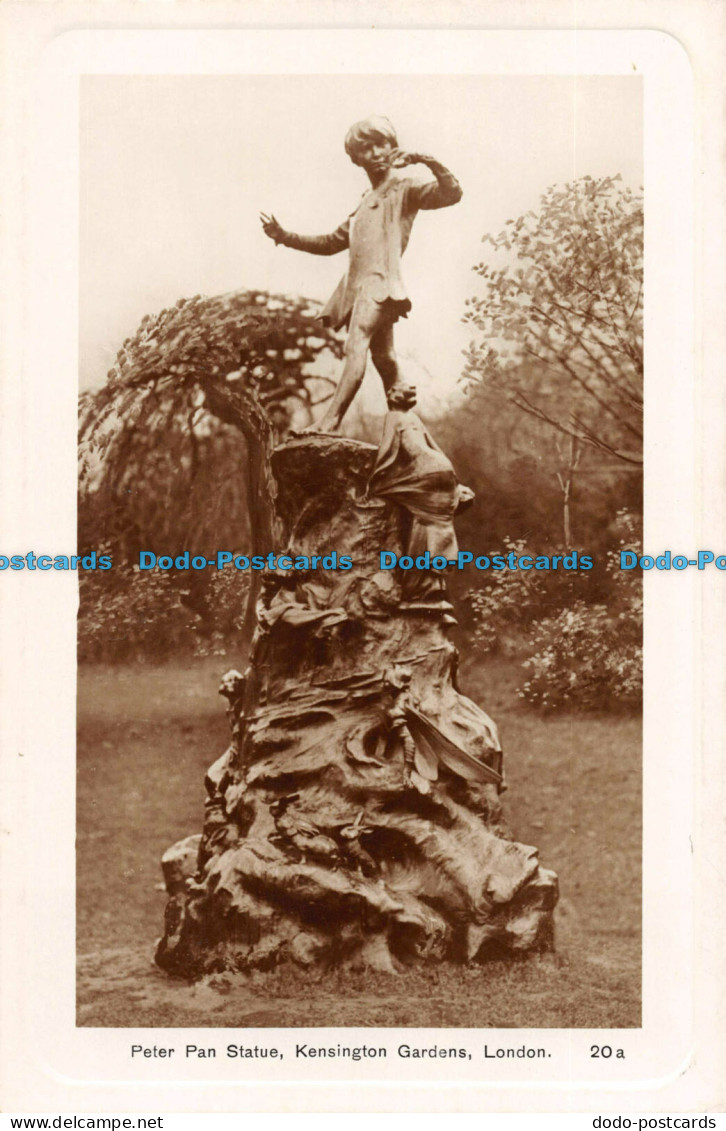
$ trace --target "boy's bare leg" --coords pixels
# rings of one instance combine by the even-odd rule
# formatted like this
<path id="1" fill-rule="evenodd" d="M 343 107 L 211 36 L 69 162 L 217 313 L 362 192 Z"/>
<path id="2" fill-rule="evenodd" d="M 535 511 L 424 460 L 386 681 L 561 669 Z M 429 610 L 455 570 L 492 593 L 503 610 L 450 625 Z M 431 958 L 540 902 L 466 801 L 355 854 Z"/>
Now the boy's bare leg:
<path id="1" fill-rule="evenodd" d="M 389 409 L 409 409 L 416 404 L 416 391 L 415 386 L 405 383 L 401 378 L 394 346 L 393 323 L 386 319 L 378 328 L 372 336 L 370 346 L 372 361 L 382 380 L 386 394 Z"/>
<path id="2" fill-rule="evenodd" d="M 416 387 L 401 381 L 393 340 L 393 323 L 383 314 L 381 305 L 370 298 L 359 298 L 352 311 L 349 331 L 345 346 L 345 357 L 341 377 L 332 400 L 321 419 L 301 431 L 305 433 L 334 433 L 339 430 L 346 412 L 360 387 L 364 376 L 369 348 L 374 365 L 382 379 L 389 408 L 403 410 L 411 409 L 416 403 Z"/>
<path id="3" fill-rule="evenodd" d="M 338 431 L 347 410 L 361 385 L 365 371 L 368 351 L 371 345 L 371 338 L 376 328 L 379 317 L 379 305 L 369 299 L 357 301 L 352 312 L 349 331 L 345 346 L 345 351 L 343 370 L 333 398 L 321 419 L 301 431 L 305 433 L 333 433 Z"/>
<path id="4" fill-rule="evenodd" d="M 371 339 L 370 350 L 373 363 L 382 380 L 386 392 L 399 380 L 399 372 L 397 359 L 394 346 L 393 323 L 386 320 L 376 329 Z"/>

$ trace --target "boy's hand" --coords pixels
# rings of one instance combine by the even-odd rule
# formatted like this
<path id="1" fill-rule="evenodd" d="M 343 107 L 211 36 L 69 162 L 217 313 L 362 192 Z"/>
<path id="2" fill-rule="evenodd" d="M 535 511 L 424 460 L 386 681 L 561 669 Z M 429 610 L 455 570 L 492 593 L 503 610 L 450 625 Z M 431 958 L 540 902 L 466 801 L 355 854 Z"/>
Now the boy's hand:
<path id="1" fill-rule="evenodd" d="M 425 154 L 407 152 L 399 149 L 393 151 L 391 158 L 391 165 L 396 168 L 401 168 L 413 164 L 420 164 L 429 165 L 429 163 L 434 162 L 434 158 Z"/>
<path id="2" fill-rule="evenodd" d="M 286 231 L 272 214 L 268 216 L 267 214 L 260 212 L 260 218 L 263 229 L 266 235 L 273 240 L 276 244 L 280 242 L 286 234 Z"/>

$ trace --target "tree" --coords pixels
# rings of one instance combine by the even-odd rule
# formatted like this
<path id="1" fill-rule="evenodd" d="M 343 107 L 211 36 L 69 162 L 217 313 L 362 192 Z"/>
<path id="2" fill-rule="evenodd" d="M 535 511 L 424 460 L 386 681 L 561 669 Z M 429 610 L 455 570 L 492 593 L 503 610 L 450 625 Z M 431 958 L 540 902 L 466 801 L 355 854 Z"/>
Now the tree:
<path id="1" fill-rule="evenodd" d="M 274 442 L 284 435 L 295 417 L 308 424 L 314 406 L 329 395 L 334 382 L 325 374 L 324 356 L 340 356 L 341 344 L 331 332 L 313 321 L 318 309 L 306 299 L 241 290 L 217 297 L 183 299 L 157 315 L 145 317 L 136 333 L 125 341 L 102 388 L 82 396 L 80 408 L 80 541 L 98 533 L 128 557 L 153 543 L 164 552 L 217 550 L 220 538 L 233 539 L 228 548 L 250 548 L 261 553 L 277 546 L 267 455 Z M 203 605 L 203 576 L 199 576 L 189 602 Z"/>
<path id="2" fill-rule="evenodd" d="M 464 378 L 482 382 L 567 439 L 562 451 L 561 486 L 567 506 L 583 444 L 635 467 L 642 463 L 643 365 L 642 307 L 643 267 L 643 198 L 623 186 L 619 176 L 596 179 L 586 177 L 545 191 L 538 213 L 530 212 L 516 220 L 509 220 L 502 233 L 482 237 L 495 251 L 495 262 L 478 264 L 475 269 L 483 282 L 483 292 L 468 300 L 464 320 L 477 331 L 468 350 Z"/>

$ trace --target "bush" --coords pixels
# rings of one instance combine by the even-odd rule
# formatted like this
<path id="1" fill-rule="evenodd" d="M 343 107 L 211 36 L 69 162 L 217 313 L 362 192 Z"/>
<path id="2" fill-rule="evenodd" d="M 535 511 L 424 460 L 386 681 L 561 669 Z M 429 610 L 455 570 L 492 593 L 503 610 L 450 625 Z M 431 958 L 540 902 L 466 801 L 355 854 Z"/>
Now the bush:
<path id="1" fill-rule="evenodd" d="M 621 549 L 642 553 L 638 519 L 626 509 L 619 511 L 609 533 L 618 548 L 608 551 L 604 586 L 591 573 L 551 571 L 503 571 L 491 574 L 487 588 L 470 595 L 474 624 L 472 639 L 477 650 L 487 653 L 498 651 L 521 656 L 529 676 L 517 693 L 529 704 L 545 711 L 563 708 L 594 709 L 633 709 L 642 699 L 642 643 L 643 609 L 640 571 L 621 571 L 618 562 Z M 520 555 L 529 551 L 524 541 L 505 540 L 505 551 Z"/>
<path id="2" fill-rule="evenodd" d="M 505 570 L 488 572 L 486 587 L 469 594 L 473 625 L 471 637 L 474 648 L 483 653 L 515 654 L 521 651 L 523 641 L 528 639 L 531 626 L 535 621 L 552 615 L 577 599 L 586 597 L 593 585 L 592 572 L 560 570 Z M 535 558 L 545 551 L 532 549 L 524 539 L 514 540 L 505 537 L 501 551 L 505 556 L 512 552 L 518 557 L 528 554 Z M 550 558 L 555 554 L 563 556 L 574 551 L 547 551 Z"/>
<path id="3" fill-rule="evenodd" d="M 202 574 L 175 574 L 154 570 L 140 572 L 136 566 L 114 566 L 113 575 L 105 572 L 89 572 L 80 575 L 80 603 L 78 621 L 78 662 L 114 662 L 143 658 L 160 661 L 173 654 L 224 655 L 241 630 L 249 584 L 249 575 L 235 571 L 206 571 Z M 205 579 L 200 593 L 199 578 Z"/>
<path id="4" fill-rule="evenodd" d="M 547 710 L 570 707 L 585 709 L 629 709 L 639 705 L 642 695 L 642 599 L 633 596 L 616 615 L 605 605 L 588 605 L 580 600 L 556 616 L 537 622 L 532 635 L 533 655 L 523 662 L 531 674 L 517 694 L 534 706 Z"/>

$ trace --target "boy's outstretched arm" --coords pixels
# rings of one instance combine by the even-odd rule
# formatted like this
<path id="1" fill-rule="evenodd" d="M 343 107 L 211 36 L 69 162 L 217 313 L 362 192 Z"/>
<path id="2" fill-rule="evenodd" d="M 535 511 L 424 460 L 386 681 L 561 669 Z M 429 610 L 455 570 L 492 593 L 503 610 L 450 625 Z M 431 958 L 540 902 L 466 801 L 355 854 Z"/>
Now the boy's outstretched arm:
<path id="1" fill-rule="evenodd" d="M 315 236 L 305 236 L 290 232 L 283 228 L 272 214 L 259 213 L 263 229 L 266 235 L 276 243 L 294 249 L 320 255 L 333 255 L 349 247 L 349 223 L 348 219 L 333 232 L 327 235 Z"/>
<path id="2" fill-rule="evenodd" d="M 462 199 L 462 190 L 456 178 L 443 164 L 431 156 L 417 153 L 407 153 L 399 151 L 395 156 L 392 163 L 397 167 L 413 164 L 422 164 L 427 166 L 436 178 L 435 182 L 422 185 L 413 185 L 410 190 L 415 207 L 421 209 L 435 209 L 455 204 Z"/>

